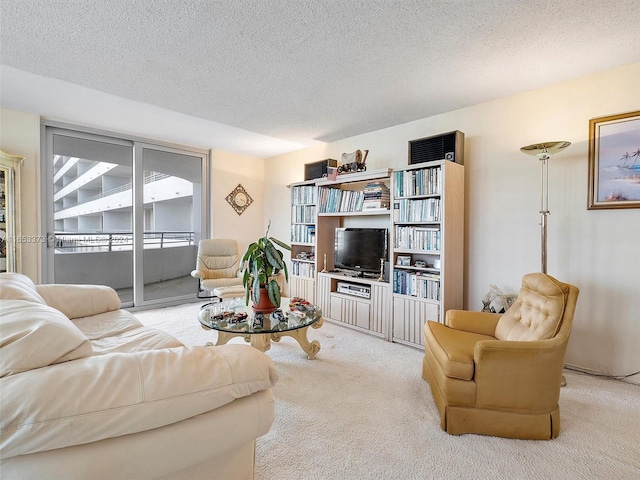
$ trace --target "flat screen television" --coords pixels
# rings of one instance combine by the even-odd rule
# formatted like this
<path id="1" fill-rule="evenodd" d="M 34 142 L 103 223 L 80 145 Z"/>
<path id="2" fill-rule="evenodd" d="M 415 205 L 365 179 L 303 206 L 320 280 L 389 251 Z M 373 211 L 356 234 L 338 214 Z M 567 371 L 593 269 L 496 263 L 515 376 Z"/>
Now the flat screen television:
<path id="1" fill-rule="evenodd" d="M 335 233 L 335 240 L 334 265 L 336 269 L 343 270 L 354 271 L 361 275 L 368 273 L 372 273 L 379 274 L 381 269 L 381 258 L 387 260 L 387 240 L 388 234 L 387 229 L 381 228 L 336 228 Z"/>

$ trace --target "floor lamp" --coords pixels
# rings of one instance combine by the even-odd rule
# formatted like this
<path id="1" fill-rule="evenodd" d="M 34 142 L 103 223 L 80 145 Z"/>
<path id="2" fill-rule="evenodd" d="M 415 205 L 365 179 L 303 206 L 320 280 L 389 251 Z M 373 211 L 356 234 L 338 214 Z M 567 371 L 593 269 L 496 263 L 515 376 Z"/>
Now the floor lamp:
<path id="1" fill-rule="evenodd" d="M 541 271 L 546 274 L 547 272 L 547 218 L 550 213 L 548 206 L 549 193 L 548 190 L 549 179 L 548 172 L 550 156 L 560 152 L 566 148 L 572 143 L 564 141 L 557 141 L 535 144 L 523 147 L 520 150 L 524 153 L 538 157 L 541 163 L 541 208 L 540 213 L 541 217 L 540 221 L 541 231 Z"/>
<path id="2" fill-rule="evenodd" d="M 541 231 L 541 271 L 546 274 L 547 272 L 547 218 L 550 213 L 548 206 L 548 186 L 549 182 L 548 171 L 549 166 L 548 163 L 550 156 L 560 152 L 566 148 L 572 143 L 564 141 L 557 141 L 553 142 L 548 142 L 526 146 L 519 149 L 524 153 L 538 157 L 541 163 L 541 208 L 540 213 L 541 217 L 540 221 Z M 561 386 L 564 387 L 567 383 L 566 377 L 562 374 Z"/>

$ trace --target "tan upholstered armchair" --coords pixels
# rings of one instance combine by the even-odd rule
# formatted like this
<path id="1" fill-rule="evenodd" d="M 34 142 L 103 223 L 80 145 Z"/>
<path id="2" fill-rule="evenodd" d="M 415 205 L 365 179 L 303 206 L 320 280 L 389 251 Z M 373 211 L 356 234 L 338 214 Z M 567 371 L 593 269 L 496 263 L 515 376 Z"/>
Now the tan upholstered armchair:
<path id="1" fill-rule="evenodd" d="M 564 359 L 579 291 L 575 286 L 563 283 L 543 273 L 533 273 L 524 276 L 518 298 L 505 314 L 498 314 L 455 310 L 447 311 L 445 325 L 430 321 L 425 324 L 425 353 L 422 372 L 423 378 L 428 381 L 441 418 L 441 428 L 451 434 L 473 433 L 524 439 L 554 439 L 560 431 L 559 400 Z"/>
<path id="2" fill-rule="evenodd" d="M 211 295 L 204 294 L 205 291 L 211 291 L 217 288 L 242 285 L 242 278 L 240 274 L 240 257 L 236 240 L 230 239 L 204 239 L 199 242 L 196 269 L 191 272 L 191 276 L 199 280 L 197 298 L 211 298 Z"/>

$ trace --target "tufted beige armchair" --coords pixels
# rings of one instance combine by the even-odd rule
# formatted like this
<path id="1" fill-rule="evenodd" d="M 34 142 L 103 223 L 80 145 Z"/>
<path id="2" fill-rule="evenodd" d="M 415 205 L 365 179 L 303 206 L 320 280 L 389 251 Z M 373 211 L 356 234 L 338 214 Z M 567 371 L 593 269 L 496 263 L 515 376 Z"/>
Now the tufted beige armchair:
<path id="1" fill-rule="evenodd" d="M 425 325 L 425 356 L 423 361 L 422 376 L 429 383 L 441 420 L 441 428 L 451 434 L 473 433 L 523 439 L 548 439 L 557 437 L 560 430 L 559 400 L 564 359 L 579 291 L 575 286 L 563 283 L 543 273 L 533 273 L 523 276 L 522 287 L 514 304 L 503 314 L 451 310 L 446 313 L 445 324 L 429 321 Z"/>
<path id="2" fill-rule="evenodd" d="M 240 272 L 240 257 L 236 240 L 230 239 L 204 239 L 199 242 L 196 266 L 196 269 L 191 272 L 191 276 L 198 279 L 199 283 L 197 297 L 200 298 L 212 298 L 203 292 L 207 291 L 212 291 L 217 288 L 242 285 L 242 278 Z"/>

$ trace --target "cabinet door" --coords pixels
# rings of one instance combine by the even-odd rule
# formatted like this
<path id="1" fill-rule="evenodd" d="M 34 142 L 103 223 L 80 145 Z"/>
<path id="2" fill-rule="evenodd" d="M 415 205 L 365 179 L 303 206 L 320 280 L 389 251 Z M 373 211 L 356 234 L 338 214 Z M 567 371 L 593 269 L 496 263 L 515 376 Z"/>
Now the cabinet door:
<path id="1" fill-rule="evenodd" d="M 349 299 L 336 295 L 331 295 L 331 311 L 330 318 L 339 321 L 365 329 L 369 329 L 369 323 L 370 306 L 369 302 L 360 301 L 355 299 Z"/>
<path id="2" fill-rule="evenodd" d="M 432 303 L 401 297 L 395 297 L 393 305 L 393 339 L 419 345 L 424 346 L 424 335 L 423 337 L 424 325 L 427 320 L 439 321 L 439 308 L 438 304 Z"/>
<path id="3" fill-rule="evenodd" d="M 388 335 L 388 327 L 391 315 L 390 289 L 388 284 L 376 284 L 372 285 L 370 322 L 369 329 L 377 333 L 384 334 L 386 339 L 389 340 Z"/>
<path id="4" fill-rule="evenodd" d="M 316 300 L 316 304 L 322 309 L 323 315 L 329 318 L 335 318 L 332 316 L 331 309 L 330 299 L 331 293 L 331 279 L 328 275 L 320 274 L 318 276 L 317 287 L 316 294 L 317 292 Z"/>
<path id="5" fill-rule="evenodd" d="M 289 288 L 291 297 L 301 297 L 305 299 L 314 304 L 315 304 L 315 283 L 313 279 L 309 278 L 296 277 L 290 276 L 289 281 Z"/>

